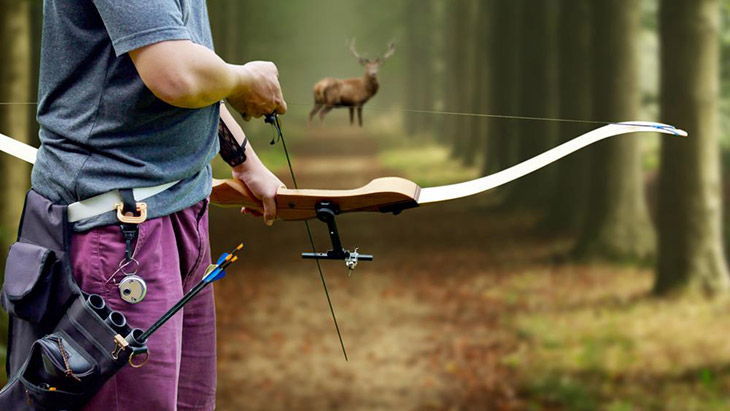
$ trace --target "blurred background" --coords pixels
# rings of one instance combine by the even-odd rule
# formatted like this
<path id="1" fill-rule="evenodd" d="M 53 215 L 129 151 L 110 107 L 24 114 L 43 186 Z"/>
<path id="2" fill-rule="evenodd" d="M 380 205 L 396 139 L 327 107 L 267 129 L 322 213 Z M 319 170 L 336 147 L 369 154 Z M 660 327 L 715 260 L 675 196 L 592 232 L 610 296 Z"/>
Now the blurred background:
<path id="1" fill-rule="evenodd" d="M 247 245 L 237 268 L 216 285 L 219 332 L 219 410 L 324 409 L 652 409 L 701 410 L 730 408 L 729 282 L 727 263 L 727 187 L 723 182 L 730 163 L 729 55 L 729 0 L 303 0 L 297 1 L 207 0 L 217 53 L 231 63 L 268 59 L 277 63 L 289 111 L 281 120 L 301 188 L 356 188 L 379 176 L 403 176 L 425 187 L 464 181 L 503 169 L 608 122 L 640 120 L 662 121 L 689 131 L 687 138 L 645 133 L 621 136 L 594 145 L 518 181 L 474 198 L 405 211 L 402 215 L 356 214 L 339 217 L 343 245 L 376 255 L 349 275 L 341 261 L 322 263 L 350 361 L 345 362 L 314 262 L 299 259 L 299 252 L 310 251 L 303 223 L 282 221 L 270 228 L 234 209 L 212 209 L 210 216 L 214 256 L 242 241 Z M 0 132 L 38 146 L 34 117 L 42 10 L 40 0 L 0 0 Z M 307 126 L 314 84 L 323 77 L 360 77 L 365 71 L 348 47 L 353 38 L 358 54 L 376 59 L 394 42 L 396 52 L 379 67 L 379 92 L 364 106 L 364 127 L 350 126 L 347 110 L 336 110 Z M 3 248 L 12 242 L 29 179 L 29 165 L 2 154 L 0 225 Z M 258 119 L 243 125 L 264 162 L 292 187 L 280 143 L 271 145 L 273 130 Z M 330 248 L 323 223 L 311 222 L 318 250 Z M 226 178 L 227 168 L 216 160 L 215 175 Z"/>

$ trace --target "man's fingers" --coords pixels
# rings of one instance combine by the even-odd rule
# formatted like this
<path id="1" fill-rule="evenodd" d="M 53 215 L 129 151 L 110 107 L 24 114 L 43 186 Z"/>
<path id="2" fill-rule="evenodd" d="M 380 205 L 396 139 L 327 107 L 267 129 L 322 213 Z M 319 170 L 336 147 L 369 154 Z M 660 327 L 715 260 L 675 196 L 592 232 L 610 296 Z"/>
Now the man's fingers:
<path id="1" fill-rule="evenodd" d="M 263 215 L 259 210 L 243 207 L 240 210 L 242 214 L 250 215 L 258 217 Z"/>
<path id="2" fill-rule="evenodd" d="M 276 108 L 275 111 L 278 114 L 285 114 L 287 110 L 287 104 L 282 98 L 278 103 Z"/>
<path id="3" fill-rule="evenodd" d="M 263 197 L 262 200 L 264 208 L 263 216 L 264 218 L 265 224 L 269 226 L 273 225 L 277 213 L 276 206 L 275 197 Z"/>

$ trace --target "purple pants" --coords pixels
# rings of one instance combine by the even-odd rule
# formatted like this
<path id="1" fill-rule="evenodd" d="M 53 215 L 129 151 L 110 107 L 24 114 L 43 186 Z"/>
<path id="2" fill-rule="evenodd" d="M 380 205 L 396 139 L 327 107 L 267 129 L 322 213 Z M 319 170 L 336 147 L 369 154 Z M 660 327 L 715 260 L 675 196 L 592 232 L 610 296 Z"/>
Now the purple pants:
<path id="1" fill-rule="evenodd" d="M 211 259 L 208 235 L 207 200 L 171 215 L 146 221 L 140 225 L 133 258 L 140 264 L 130 264 L 125 271 L 135 271 L 147 284 L 147 295 L 140 303 L 130 304 L 121 299 L 117 283 L 126 275 L 117 268 L 124 257 L 125 243 L 118 225 L 99 227 L 86 232 L 73 234 L 71 245 L 74 277 L 83 291 L 102 295 L 111 309 L 123 312 L 132 327 L 146 329 L 201 279 Z M 215 312 L 212 286 L 208 286 L 153 335 L 148 339 L 149 361 L 141 368 L 125 367 L 106 383 L 85 409 L 110 411 L 119 410 L 211 410 L 215 408 L 216 364 L 215 343 Z"/>

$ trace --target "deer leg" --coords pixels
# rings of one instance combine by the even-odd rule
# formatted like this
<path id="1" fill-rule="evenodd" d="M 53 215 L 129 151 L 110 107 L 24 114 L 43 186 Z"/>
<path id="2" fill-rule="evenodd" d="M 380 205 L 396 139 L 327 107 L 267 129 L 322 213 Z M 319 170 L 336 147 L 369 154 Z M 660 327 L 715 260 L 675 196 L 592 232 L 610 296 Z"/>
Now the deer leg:
<path id="1" fill-rule="evenodd" d="M 308 124 L 311 123 L 312 120 L 317 113 L 322 107 L 323 105 L 320 103 L 315 103 L 315 105 L 311 111 L 310 111 L 308 119 Z"/>
<path id="2" fill-rule="evenodd" d="M 350 124 L 353 125 L 354 119 L 354 109 L 353 107 L 349 107 Z"/>
<path id="3" fill-rule="evenodd" d="M 357 107 L 357 110 L 358 118 L 359 125 L 361 128 L 363 124 L 362 119 L 362 106 L 358 106 L 360 107 Z"/>
<path id="4" fill-rule="evenodd" d="M 334 108 L 334 106 L 326 105 L 319 113 L 320 121 L 323 122 L 325 115 Z"/>

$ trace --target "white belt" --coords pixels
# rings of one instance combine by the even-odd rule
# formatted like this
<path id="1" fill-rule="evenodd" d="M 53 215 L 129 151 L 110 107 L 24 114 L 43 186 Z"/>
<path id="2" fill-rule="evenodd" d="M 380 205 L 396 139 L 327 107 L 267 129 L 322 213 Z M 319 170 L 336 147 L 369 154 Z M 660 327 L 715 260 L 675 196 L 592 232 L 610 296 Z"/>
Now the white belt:
<path id="1" fill-rule="evenodd" d="M 74 222 L 93 217 L 117 209 L 118 211 L 118 218 L 128 220 L 127 222 L 142 222 L 146 217 L 146 206 L 143 202 L 137 205 L 142 207 L 141 212 L 144 216 L 136 217 L 126 217 L 122 215 L 121 208 L 116 205 L 124 202 L 119 191 L 115 190 L 89 198 L 85 200 L 73 203 L 68 206 L 68 222 Z M 0 134 L 0 150 L 8 153 L 34 165 L 38 149 L 7 136 Z M 164 191 L 179 182 L 180 180 L 175 181 L 152 187 L 137 188 L 133 189 L 133 196 L 135 201 L 140 201 L 153 196 Z"/>
<path id="2" fill-rule="evenodd" d="M 117 209 L 117 205 L 123 203 L 122 196 L 118 190 L 114 190 L 77 202 L 73 203 L 68 206 L 68 222 L 74 222 L 93 217 Z M 166 190 L 180 181 L 179 180 L 152 187 L 137 188 L 133 189 L 133 196 L 136 201 L 140 201 L 153 196 Z"/>

